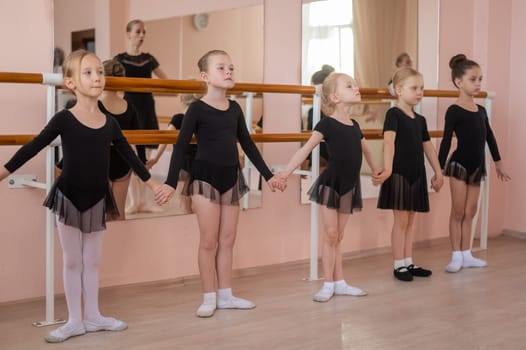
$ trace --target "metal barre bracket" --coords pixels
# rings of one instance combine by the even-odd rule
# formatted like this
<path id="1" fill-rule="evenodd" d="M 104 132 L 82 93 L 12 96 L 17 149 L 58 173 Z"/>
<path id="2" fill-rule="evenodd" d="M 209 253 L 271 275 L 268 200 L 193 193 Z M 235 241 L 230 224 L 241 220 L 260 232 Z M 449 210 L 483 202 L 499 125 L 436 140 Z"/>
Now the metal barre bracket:
<path id="1" fill-rule="evenodd" d="M 12 175 L 8 177 L 8 188 L 10 189 L 31 188 L 37 188 L 46 189 L 46 184 L 37 182 L 37 175 Z"/>

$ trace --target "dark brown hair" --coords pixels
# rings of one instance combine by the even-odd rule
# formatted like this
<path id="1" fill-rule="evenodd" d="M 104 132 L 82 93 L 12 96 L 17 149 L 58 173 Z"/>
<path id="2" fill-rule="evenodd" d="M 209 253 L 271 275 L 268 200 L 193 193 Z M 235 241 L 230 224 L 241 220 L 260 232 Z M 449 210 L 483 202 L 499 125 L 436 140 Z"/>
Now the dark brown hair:
<path id="1" fill-rule="evenodd" d="M 106 60 L 103 62 L 104 70 L 104 75 L 107 76 L 121 77 L 125 77 L 125 68 L 119 61 L 112 59 L 108 59 L 110 60 Z"/>
<path id="2" fill-rule="evenodd" d="M 476 62 L 467 58 L 464 54 L 457 54 L 450 59 L 449 64 L 451 71 L 451 76 L 453 84 L 458 88 L 455 82 L 455 79 L 461 79 L 465 75 L 467 70 L 476 67 L 480 68 L 479 64 Z"/>

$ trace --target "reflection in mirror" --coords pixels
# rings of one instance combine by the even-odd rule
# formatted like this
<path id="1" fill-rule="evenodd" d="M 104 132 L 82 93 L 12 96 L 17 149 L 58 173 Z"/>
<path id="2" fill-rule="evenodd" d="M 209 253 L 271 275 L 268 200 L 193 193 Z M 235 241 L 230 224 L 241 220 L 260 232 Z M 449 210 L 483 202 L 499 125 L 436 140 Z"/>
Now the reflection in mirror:
<path id="1" fill-rule="evenodd" d="M 164 18 L 145 21 L 146 36 L 140 50 L 144 52 L 150 52 L 159 62 L 162 69 L 170 79 L 199 79 L 197 61 L 204 53 L 212 49 L 221 49 L 227 51 L 231 57 L 236 69 L 236 81 L 258 83 L 263 82 L 263 4 L 253 6 L 210 12 L 205 14 L 180 16 L 176 13 L 166 13 Z M 115 19 L 115 24 L 107 13 L 103 15 L 95 13 L 101 9 L 94 0 L 54 0 L 54 27 L 55 45 L 63 49 L 66 55 L 72 51 L 71 33 L 95 27 L 95 47 L 99 50 L 99 43 L 108 43 L 108 48 L 103 47 L 102 51 L 109 52 L 104 56 L 97 52 L 102 61 L 111 58 L 116 54 L 125 51 L 126 41 L 125 25 L 129 18 Z M 173 115 L 184 113 L 186 107 L 176 95 L 154 94 L 160 129 L 167 129 Z M 261 183 L 259 173 L 247 163 L 244 171 L 250 191 L 241 204 L 243 209 L 252 208 L 261 206 Z M 181 200 L 180 189 L 178 185 L 178 190 L 171 203 L 159 208 L 161 212 L 149 213 L 136 213 L 127 215 L 127 219 L 191 213 L 188 201 Z M 158 181 L 163 182 L 167 173 L 173 146 L 169 145 L 151 171 Z M 249 131 L 255 132 L 262 115 L 262 97 L 255 97 L 252 104 Z M 232 96 L 241 106 L 247 115 L 245 96 Z M 101 25 L 100 21 L 107 15 L 109 23 Z M 245 164 L 245 157 L 240 153 L 240 163 Z M 57 102 L 57 108 L 63 107 L 65 102 Z M 152 194 L 146 190 L 146 195 L 152 201 Z M 122 13 L 127 13 L 127 6 L 122 6 Z M 111 12 L 116 11 L 112 3 Z"/>
<path id="2" fill-rule="evenodd" d="M 418 0 L 382 0 L 378 1 L 358 0 L 303 0 L 302 17 L 302 84 L 321 84 L 323 80 L 318 79 L 320 73 L 327 70 L 327 66 L 331 66 L 335 71 L 345 73 L 355 78 L 360 87 L 375 87 L 386 88 L 395 69 L 395 59 L 400 52 L 409 52 L 416 66 L 417 53 L 418 15 Z M 355 106 L 350 116 L 357 121 L 362 129 L 382 129 L 386 111 L 390 108 L 391 100 L 363 100 L 362 104 Z M 370 178 L 371 170 L 364 160 L 361 170 L 362 179 L 361 181 L 363 198 L 377 198 L 379 188 L 372 186 Z M 379 140 L 369 140 L 368 144 L 376 164 L 383 164 L 383 142 Z M 302 113 L 304 129 L 309 129 L 309 112 L 312 108 L 312 100 L 303 100 Z M 301 183 L 301 203 L 310 203 L 305 193 L 310 187 L 311 180 L 309 176 L 303 176 Z M 323 157 L 324 150 L 320 146 L 320 153 Z M 324 170 L 320 161 L 320 171 Z M 309 168 L 308 164 L 304 167 Z"/>

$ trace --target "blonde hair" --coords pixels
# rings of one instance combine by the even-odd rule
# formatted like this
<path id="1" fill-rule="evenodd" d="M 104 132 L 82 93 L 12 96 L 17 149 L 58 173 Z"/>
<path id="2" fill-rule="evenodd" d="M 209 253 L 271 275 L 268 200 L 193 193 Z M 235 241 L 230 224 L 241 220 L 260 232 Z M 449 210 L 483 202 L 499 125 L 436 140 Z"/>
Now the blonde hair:
<path id="1" fill-rule="evenodd" d="M 201 94 L 180 94 L 180 99 L 182 103 L 186 106 L 188 106 L 194 102 L 202 98 L 203 95 Z"/>
<path id="2" fill-rule="evenodd" d="M 416 77 L 414 76 L 423 77 L 421 73 L 414 69 L 409 67 L 405 67 L 399 69 L 395 72 L 392 80 L 393 82 L 393 87 L 395 88 L 399 86 L 403 85 L 404 81 L 411 77 Z"/>
<path id="3" fill-rule="evenodd" d="M 331 115 L 335 110 L 336 105 L 331 99 L 331 95 L 335 93 L 336 91 L 338 79 L 344 77 L 349 76 L 346 74 L 333 72 L 327 76 L 323 82 L 322 86 L 321 97 L 321 106 L 322 112 L 326 115 Z"/>
<path id="4" fill-rule="evenodd" d="M 80 74 L 80 66 L 83 59 L 87 56 L 91 55 L 99 60 L 101 60 L 94 53 L 83 49 L 78 50 L 74 51 L 67 56 L 64 61 L 62 66 L 62 70 L 63 78 L 77 78 Z M 77 77 L 74 76 L 76 73 Z"/>
<path id="5" fill-rule="evenodd" d="M 128 33 L 132 31 L 134 26 L 137 24 L 143 24 L 144 26 L 144 22 L 143 21 L 138 19 L 135 19 L 128 22 L 126 28 L 126 32 L 128 32 Z"/>
<path id="6" fill-rule="evenodd" d="M 206 53 L 199 59 L 197 64 L 200 72 L 207 72 L 208 70 L 208 61 L 209 57 L 216 55 L 225 55 L 229 56 L 227 52 L 223 50 L 219 50 L 215 49 L 216 50 L 211 50 Z"/>

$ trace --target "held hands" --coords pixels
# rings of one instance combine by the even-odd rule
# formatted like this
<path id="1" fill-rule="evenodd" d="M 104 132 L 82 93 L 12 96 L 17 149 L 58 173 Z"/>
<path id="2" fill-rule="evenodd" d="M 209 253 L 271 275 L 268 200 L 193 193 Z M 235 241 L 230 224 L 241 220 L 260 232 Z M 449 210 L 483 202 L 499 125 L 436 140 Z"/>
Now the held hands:
<path id="1" fill-rule="evenodd" d="M 372 181 L 374 186 L 376 186 L 380 185 L 384 182 L 391 176 L 392 172 L 392 171 L 383 169 L 385 170 L 378 173 L 379 172 L 373 172 Z"/>
<path id="2" fill-rule="evenodd" d="M 280 173 L 281 174 L 274 175 L 267 183 L 269 187 L 272 191 L 273 193 L 277 189 L 282 192 L 286 189 L 287 185 L 287 178 L 285 177 Z"/>
<path id="3" fill-rule="evenodd" d="M 432 177 L 431 182 L 431 187 L 435 192 L 439 192 L 444 182 L 443 176 L 440 172 L 438 175 L 436 174 Z"/>
<path id="4" fill-rule="evenodd" d="M 498 179 L 502 181 L 507 181 L 511 180 L 511 177 L 507 174 L 503 168 L 502 162 L 500 161 L 496 162 L 495 161 L 497 175 Z"/>
<path id="5" fill-rule="evenodd" d="M 154 191 L 154 198 L 157 204 L 160 205 L 166 204 L 167 202 L 171 200 L 172 197 L 175 190 L 174 188 L 166 184 L 157 187 Z"/>

